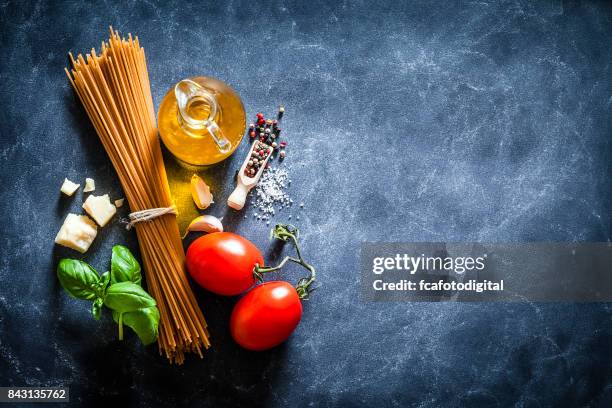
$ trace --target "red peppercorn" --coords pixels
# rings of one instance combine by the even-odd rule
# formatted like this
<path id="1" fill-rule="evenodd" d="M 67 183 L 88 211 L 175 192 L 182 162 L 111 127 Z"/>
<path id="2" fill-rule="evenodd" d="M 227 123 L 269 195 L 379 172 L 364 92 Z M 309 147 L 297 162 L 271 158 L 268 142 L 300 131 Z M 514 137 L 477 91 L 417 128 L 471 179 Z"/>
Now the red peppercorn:
<path id="1" fill-rule="evenodd" d="M 263 113 L 257 113 L 256 116 L 258 119 L 263 119 L 264 117 Z"/>
<path id="2" fill-rule="evenodd" d="M 258 139 L 262 142 L 265 140 L 265 136 L 264 138 L 263 136 Z"/>
<path id="3" fill-rule="evenodd" d="M 280 143 L 280 147 L 284 148 L 285 147 L 287 146 L 287 142 L 285 141 L 281 141 Z"/>
<path id="4" fill-rule="evenodd" d="M 249 134 L 250 138 L 255 138 L 256 134 L 254 131 L 251 131 Z"/>
<path id="5" fill-rule="evenodd" d="M 260 119 L 258 119 L 257 124 L 259 125 L 263 125 L 265 124 L 265 120 L 262 118 Z"/>

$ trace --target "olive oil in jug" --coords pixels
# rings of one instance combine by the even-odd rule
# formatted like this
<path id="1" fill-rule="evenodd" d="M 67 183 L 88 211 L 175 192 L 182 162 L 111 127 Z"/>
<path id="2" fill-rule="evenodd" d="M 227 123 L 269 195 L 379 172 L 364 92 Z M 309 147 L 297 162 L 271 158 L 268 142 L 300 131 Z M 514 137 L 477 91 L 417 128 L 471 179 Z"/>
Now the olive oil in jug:
<path id="1" fill-rule="evenodd" d="M 158 126 L 161 139 L 170 152 L 178 159 L 186 164 L 198 166 L 208 166 L 219 162 L 230 156 L 238 146 L 245 134 L 246 122 L 245 110 L 239 97 L 235 91 L 222 81 L 209 77 L 195 77 L 180 81 L 166 95 L 162 101 L 158 114 Z"/>

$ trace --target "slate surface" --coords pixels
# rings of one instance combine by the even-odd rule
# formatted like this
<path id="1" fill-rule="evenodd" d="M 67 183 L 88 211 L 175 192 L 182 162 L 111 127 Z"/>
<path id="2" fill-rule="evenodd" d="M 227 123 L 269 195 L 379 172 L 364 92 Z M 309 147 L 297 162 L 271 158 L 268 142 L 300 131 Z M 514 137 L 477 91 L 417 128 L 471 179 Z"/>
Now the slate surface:
<path id="1" fill-rule="evenodd" d="M 0 386 L 69 385 L 73 405 L 198 406 L 610 406 L 612 402 L 612 312 L 609 304 L 365 304 L 358 299 L 358 248 L 360 241 L 609 241 L 612 235 L 610 165 L 612 157 L 612 5 L 604 2 L 516 1 L 439 2 L 298 2 L 278 1 L 96 3 L 69 1 L 0 4 L 0 101 L 2 250 L 0 279 Z M 53 239 L 67 211 L 79 211 L 83 193 L 67 200 L 58 191 L 63 178 L 95 177 L 99 191 L 122 196 L 114 171 L 63 73 L 67 51 L 84 52 L 106 37 L 109 23 L 122 32 L 138 34 L 147 52 L 155 105 L 178 79 L 195 75 L 213 75 L 231 84 L 241 94 L 250 119 L 259 109 L 271 115 L 282 102 L 287 108 L 285 131 L 290 141 L 287 163 L 291 165 L 291 197 L 306 206 L 290 210 L 303 232 L 304 251 L 316 260 L 322 286 L 305 305 L 303 322 L 287 344 L 259 355 L 240 350 L 229 338 L 227 323 L 234 301 L 196 291 L 209 324 L 214 345 L 203 360 L 190 357 L 183 367 L 170 367 L 154 348 L 144 350 L 132 335 L 123 344 L 115 340 L 115 328 L 108 314 L 101 323 L 91 319 L 87 305 L 66 297 L 53 274 L 57 259 L 76 253 L 53 246 Z M 268 254 L 267 227 L 247 209 L 248 218 L 227 212 L 224 203 L 233 185 L 231 178 L 248 146 L 245 142 L 235 156 L 202 176 L 215 185 L 216 204 L 210 213 L 225 217 L 226 229 L 244 234 Z M 107 268 L 111 246 L 121 242 L 136 250 L 135 236 L 116 222 L 103 230 L 85 259 L 100 269 Z M 191 175 L 166 158 L 177 202 L 188 203 L 184 182 Z M 190 209 L 180 219 L 183 227 L 195 210 Z"/>

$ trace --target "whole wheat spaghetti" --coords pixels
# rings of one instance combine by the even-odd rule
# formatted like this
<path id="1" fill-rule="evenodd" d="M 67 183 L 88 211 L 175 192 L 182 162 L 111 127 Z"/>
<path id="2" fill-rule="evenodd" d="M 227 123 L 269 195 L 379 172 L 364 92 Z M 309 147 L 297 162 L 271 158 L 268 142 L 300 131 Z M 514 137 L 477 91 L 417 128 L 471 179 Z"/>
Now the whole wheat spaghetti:
<path id="1" fill-rule="evenodd" d="M 154 209 L 174 208 L 157 135 L 157 128 L 144 50 L 140 45 L 137 37 L 122 38 L 111 27 L 109 41 L 103 42 L 99 56 L 94 49 L 84 57 L 80 54 L 76 59 L 70 54 L 73 67 L 66 73 L 93 124 L 102 143 L 115 168 L 132 211 L 139 212 Z M 187 280 L 184 268 L 184 252 L 174 211 L 169 210 L 143 222 L 134 223 L 143 260 L 149 290 L 157 302 L 161 317 L 158 342 L 160 353 L 164 353 L 171 362 L 182 363 L 186 352 L 195 352 L 202 356 L 203 349 L 210 346 L 206 323 Z"/>

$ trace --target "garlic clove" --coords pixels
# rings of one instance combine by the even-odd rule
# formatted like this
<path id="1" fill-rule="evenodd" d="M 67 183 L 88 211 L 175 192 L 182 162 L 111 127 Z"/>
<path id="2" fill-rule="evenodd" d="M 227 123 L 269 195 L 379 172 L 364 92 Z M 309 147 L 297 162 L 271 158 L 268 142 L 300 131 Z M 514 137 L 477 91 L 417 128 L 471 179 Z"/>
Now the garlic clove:
<path id="1" fill-rule="evenodd" d="M 194 174 L 191 179 L 191 191 L 192 197 L 196 205 L 200 209 L 204 209 L 208 208 L 213 201 L 213 195 L 211 194 L 209 186 L 198 176 Z"/>
<path id="2" fill-rule="evenodd" d="M 210 233 L 215 232 L 223 232 L 223 226 L 220 219 L 211 215 L 204 215 L 196 218 L 190 223 L 186 230 L 184 238 L 189 232 L 194 231 Z"/>

